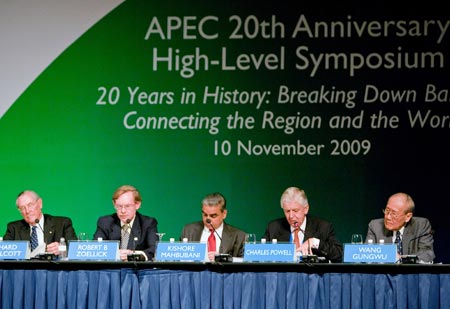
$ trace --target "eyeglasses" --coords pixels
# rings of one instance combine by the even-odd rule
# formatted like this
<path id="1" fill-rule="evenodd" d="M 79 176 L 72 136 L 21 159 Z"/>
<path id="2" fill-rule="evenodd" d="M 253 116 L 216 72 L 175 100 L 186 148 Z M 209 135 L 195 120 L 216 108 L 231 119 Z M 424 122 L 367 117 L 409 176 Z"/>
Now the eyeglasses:
<path id="1" fill-rule="evenodd" d="M 117 210 L 121 210 L 123 209 L 127 211 L 132 208 L 135 207 L 135 204 L 124 204 L 126 205 L 115 204 L 114 207 Z"/>
<path id="2" fill-rule="evenodd" d="M 385 216 L 389 216 L 390 215 L 393 220 L 394 218 L 394 220 L 399 218 L 400 216 L 404 215 L 404 213 L 400 213 L 390 210 L 392 209 L 386 208 L 382 210 Z"/>
<path id="3" fill-rule="evenodd" d="M 17 207 L 19 212 L 23 213 L 24 212 L 27 210 L 28 210 L 32 209 L 36 207 L 37 203 L 38 200 L 34 200 L 36 201 L 30 202 L 27 204 L 23 206 L 19 206 Z"/>

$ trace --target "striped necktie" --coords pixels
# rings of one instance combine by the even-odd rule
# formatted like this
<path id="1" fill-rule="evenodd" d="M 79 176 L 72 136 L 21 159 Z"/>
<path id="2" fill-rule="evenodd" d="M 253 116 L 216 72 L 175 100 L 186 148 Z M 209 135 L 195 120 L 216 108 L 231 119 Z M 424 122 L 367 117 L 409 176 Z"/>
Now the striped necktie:
<path id="1" fill-rule="evenodd" d="M 400 231 L 397 231 L 396 233 L 396 237 L 395 242 L 397 246 L 397 253 L 400 255 L 404 254 L 403 253 L 403 249 L 401 235 Z"/>
<path id="2" fill-rule="evenodd" d="M 33 226 L 32 228 L 31 239 L 30 238 L 31 245 L 31 249 L 32 251 L 37 248 L 39 244 L 38 241 L 37 230 L 37 226 Z"/>
<path id="3" fill-rule="evenodd" d="M 121 238 L 120 249 L 127 249 L 129 240 L 130 233 L 129 232 L 129 224 L 124 224 L 122 228 Z"/>

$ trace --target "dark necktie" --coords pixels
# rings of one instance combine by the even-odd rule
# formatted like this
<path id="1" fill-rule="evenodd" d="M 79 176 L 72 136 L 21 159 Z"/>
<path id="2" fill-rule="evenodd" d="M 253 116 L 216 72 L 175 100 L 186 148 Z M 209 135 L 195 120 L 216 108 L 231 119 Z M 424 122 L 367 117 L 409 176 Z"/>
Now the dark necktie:
<path id="1" fill-rule="evenodd" d="M 402 255 L 403 250 L 402 245 L 401 233 L 398 230 L 396 233 L 396 237 L 395 242 L 397 246 L 397 253 L 400 255 Z"/>
<path id="2" fill-rule="evenodd" d="M 30 243 L 31 241 L 31 249 L 32 251 L 38 247 L 38 243 L 37 230 L 37 226 L 33 226 L 32 229 L 31 238 Z"/>
<path id="3" fill-rule="evenodd" d="M 210 229 L 210 234 L 208 238 L 208 252 L 212 252 L 211 251 L 215 252 L 216 250 L 216 240 L 215 236 L 214 231 L 213 229 Z"/>
<path id="4" fill-rule="evenodd" d="M 124 224 L 122 228 L 122 233 L 121 238 L 120 249 L 127 249 L 129 240 L 130 233 L 129 232 L 129 226 L 128 224 Z"/>

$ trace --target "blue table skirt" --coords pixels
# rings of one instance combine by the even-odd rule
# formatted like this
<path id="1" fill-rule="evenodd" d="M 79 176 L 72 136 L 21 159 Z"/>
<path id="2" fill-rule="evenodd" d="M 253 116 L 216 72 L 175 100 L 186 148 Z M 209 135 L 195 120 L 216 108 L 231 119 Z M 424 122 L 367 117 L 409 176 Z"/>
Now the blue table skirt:
<path id="1" fill-rule="evenodd" d="M 313 274 L 290 272 L 247 272 L 223 273 L 206 270 L 201 271 L 136 269 L 127 269 L 100 270 L 0 270 L 0 298 L 1 308 L 203 308 L 357 308 L 450 308 L 450 274 L 384 274 L 338 273 Z"/>

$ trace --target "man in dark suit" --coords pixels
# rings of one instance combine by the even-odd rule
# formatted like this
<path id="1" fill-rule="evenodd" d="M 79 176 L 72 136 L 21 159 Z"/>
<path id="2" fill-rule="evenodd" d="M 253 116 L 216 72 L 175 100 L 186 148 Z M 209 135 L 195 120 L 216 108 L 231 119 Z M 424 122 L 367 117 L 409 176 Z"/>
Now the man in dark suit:
<path id="1" fill-rule="evenodd" d="M 304 255 L 315 255 L 324 257 L 333 262 L 341 262 L 343 253 L 342 245 L 337 239 L 332 224 L 322 219 L 308 215 L 309 205 L 305 191 L 296 187 L 290 187 L 283 192 L 280 203 L 284 213 L 285 217 L 274 220 L 268 223 L 263 238 L 269 241 L 276 239 L 280 242 L 292 242 L 296 244 L 296 251 Z"/>
<path id="2" fill-rule="evenodd" d="M 398 250 L 396 258 L 400 259 L 402 255 L 417 255 L 418 262 L 432 263 L 435 257 L 433 246 L 433 235 L 431 225 L 428 219 L 420 217 L 413 217 L 415 206 L 413 199 L 408 194 L 399 192 L 394 194 L 389 198 L 385 209 L 383 210 L 384 214 L 384 218 L 376 219 L 370 221 L 366 238 L 366 243 L 370 238 L 375 243 L 379 243 L 381 239 L 386 243 L 397 243 Z"/>
<path id="3" fill-rule="evenodd" d="M 104 240 L 120 240 L 120 260 L 127 261 L 130 254 L 140 254 L 146 260 L 151 260 L 155 255 L 157 236 L 157 219 L 140 214 L 137 210 L 141 208 L 142 199 L 140 193 L 134 186 L 125 185 L 118 188 L 114 193 L 112 199 L 113 204 L 116 210 L 116 213 L 98 218 L 97 227 L 94 235 L 94 239 L 102 238 Z"/>
<path id="4" fill-rule="evenodd" d="M 246 236 L 245 232 L 224 222 L 227 215 L 226 201 L 222 194 L 218 193 L 213 193 L 207 195 L 202 201 L 202 221 L 192 223 L 185 225 L 182 231 L 180 239 L 182 241 L 185 237 L 189 241 L 205 242 L 208 243 L 208 258 L 211 262 L 215 260 L 215 255 L 220 253 L 229 254 L 234 257 L 243 257 L 244 253 L 244 247 Z M 213 241 L 211 246 L 211 240 Z"/>
<path id="5" fill-rule="evenodd" d="M 17 207 L 23 218 L 22 220 L 15 221 L 8 223 L 6 232 L 2 239 L 7 240 L 23 240 L 30 241 L 33 228 L 37 237 L 36 248 L 32 248 L 31 257 L 44 252 L 59 255 L 59 242 L 62 237 L 67 241 L 76 240 L 76 234 L 73 227 L 71 219 L 67 217 L 54 216 L 42 213 L 43 202 L 40 196 L 34 191 L 27 190 L 20 193 L 16 200 Z"/>

